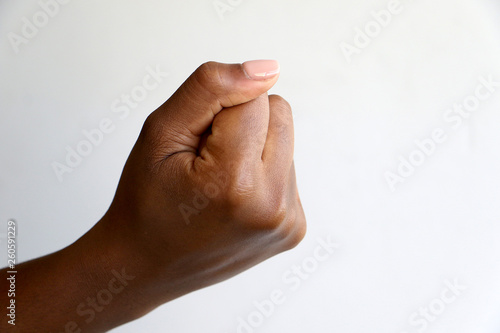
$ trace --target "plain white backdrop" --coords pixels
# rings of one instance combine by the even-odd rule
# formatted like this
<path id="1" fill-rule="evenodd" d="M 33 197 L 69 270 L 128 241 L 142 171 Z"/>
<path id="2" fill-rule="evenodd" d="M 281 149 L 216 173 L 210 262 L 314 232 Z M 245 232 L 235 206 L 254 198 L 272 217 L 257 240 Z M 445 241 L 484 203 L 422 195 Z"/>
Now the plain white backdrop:
<path id="1" fill-rule="evenodd" d="M 258 333 L 283 332 L 402 333 L 496 333 L 500 332 L 500 84 L 500 5 L 491 0 L 312 1 L 280 0 L 88 1 L 72 0 L 45 16 L 38 0 L 0 2 L 0 221 L 18 220 L 19 260 L 24 261 L 61 249 L 85 233 L 108 210 L 123 166 L 147 115 L 167 99 L 197 66 L 206 61 L 235 62 L 265 58 L 279 59 L 282 73 L 271 93 L 280 94 L 291 103 L 295 117 L 296 146 L 295 157 L 300 194 L 308 220 L 308 235 L 297 248 L 272 259 L 228 281 L 191 294 L 163 306 L 148 315 L 112 332 L 149 332 Z M 68 147 L 75 150 L 85 137 L 83 132 L 96 128 L 105 117 L 115 126 L 72 171 L 58 178 L 53 168 L 54 162 L 65 163 Z M 161 70 L 158 87 L 141 95 L 140 85 L 148 70 Z M 330 238 L 339 246 L 320 261 L 313 256 L 320 240 Z M 134 93 L 138 100 L 128 111 L 115 112 L 123 94 Z M 281 304 L 259 310 L 273 292 L 282 292 Z M 428 143 L 437 129 L 441 143 Z M 395 182 L 392 189 L 386 178 L 389 172 Z M 465 102 L 462 113 L 453 111 Z"/>

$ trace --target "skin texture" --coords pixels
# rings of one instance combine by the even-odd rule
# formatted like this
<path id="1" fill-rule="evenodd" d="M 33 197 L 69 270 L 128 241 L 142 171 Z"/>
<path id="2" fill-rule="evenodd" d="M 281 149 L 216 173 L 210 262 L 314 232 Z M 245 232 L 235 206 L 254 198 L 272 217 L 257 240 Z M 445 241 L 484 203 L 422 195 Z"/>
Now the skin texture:
<path id="1" fill-rule="evenodd" d="M 125 166 L 113 202 L 104 217 L 84 236 L 68 247 L 50 255 L 18 265 L 16 300 L 16 326 L 7 325 L 5 318 L 0 322 L 0 331 L 39 332 L 102 332 L 142 316 L 160 305 L 191 292 L 225 280 L 273 256 L 296 246 L 305 235 L 306 223 L 296 184 L 293 160 L 293 121 L 289 104 L 279 96 L 268 96 L 267 91 L 277 82 L 278 74 L 258 79 L 251 79 L 241 64 L 224 64 L 209 62 L 199 67 L 165 103 L 148 117 Z M 5 300 L 8 288 L 6 280 L 1 279 L 1 296 Z M 1 306 L 7 307 L 6 299 Z"/>

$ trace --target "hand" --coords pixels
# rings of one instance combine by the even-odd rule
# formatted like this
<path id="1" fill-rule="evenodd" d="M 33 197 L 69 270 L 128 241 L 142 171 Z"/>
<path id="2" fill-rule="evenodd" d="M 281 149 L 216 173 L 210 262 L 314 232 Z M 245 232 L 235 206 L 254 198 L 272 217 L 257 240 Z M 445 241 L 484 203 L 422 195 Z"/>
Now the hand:
<path id="1" fill-rule="evenodd" d="M 305 235 L 306 224 L 297 189 L 293 160 L 293 121 L 289 104 L 279 96 L 268 96 L 267 91 L 278 81 L 279 65 L 274 61 L 255 61 L 242 64 L 206 63 L 199 67 L 165 103 L 148 117 L 126 164 L 115 197 L 109 210 L 99 224 L 104 224 L 104 229 L 118 233 L 117 237 L 137 252 L 145 263 L 148 281 L 141 293 L 153 299 L 155 306 L 190 292 L 229 278 L 279 253 L 296 246 Z"/>
<path id="2" fill-rule="evenodd" d="M 149 116 L 125 166 L 115 197 L 107 213 L 92 229 L 71 245 L 54 253 L 15 266 L 20 273 L 16 275 L 15 310 L 19 317 L 14 326 L 5 320 L 0 321 L 0 331 L 15 329 L 20 332 L 103 332 L 140 317 L 162 304 L 193 291 L 229 278 L 272 256 L 295 246 L 304 237 L 306 225 L 296 186 L 293 162 L 293 127 L 290 106 L 279 96 L 267 96 L 267 92 L 277 81 L 279 69 L 276 62 L 266 61 L 231 65 L 208 63 L 198 68 L 165 104 Z M 3 279 L 0 283 L 3 304 L 7 307 L 7 294 L 12 285 L 11 280 Z M 5 267 L 0 272 L 4 277 L 8 272 Z"/>

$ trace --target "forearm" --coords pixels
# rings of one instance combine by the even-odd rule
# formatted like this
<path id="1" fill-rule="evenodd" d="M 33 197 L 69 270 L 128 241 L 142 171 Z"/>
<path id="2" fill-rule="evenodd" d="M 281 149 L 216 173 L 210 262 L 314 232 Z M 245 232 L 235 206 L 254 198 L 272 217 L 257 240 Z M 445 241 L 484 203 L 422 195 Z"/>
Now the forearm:
<path id="1" fill-rule="evenodd" d="M 16 266 L 16 283 L 15 298 L 16 315 L 15 326 L 8 323 L 9 318 L 4 314 L 0 324 L 0 331 L 36 332 L 103 332 L 137 318 L 150 311 L 153 307 L 140 297 L 142 285 L 141 276 L 143 269 L 140 260 L 134 260 L 137 256 L 133 256 L 126 244 L 120 243 L 118 239 L 112 239 L 117 234 L 103 232 L 103 223 L 95 225 L 95 227 L 75 243 L 57 252 Z M 8 306 L 7 294 L 9 287 L 7 269 L 2 269 L 1 274 L 2 309 Z"/>
<path id="2" fill-rule="evenodd" d="M 16 328 L 21 332 L 103 332 L 140 317 L 162 304 L 194 291 L 226 280 L 273 256 L 296 246 L 304 237 L 306 229 L 305 217 L 298 194 L 293 163 L 293 119 L 290 105 L 279 96 L 268 96 L 267 92 L 278 80 L 279 64 L 271 59 L 235 64 L 205 63 L 192 74 L 165 104 L 148 117 L 124 168 L 116 194 L 105 217 L 77 242 L 58 252 L 17 266 L 16 297 Z M 0 300 L 7 300 L 8 282 L 5 269 L 0 281 Z M 10 328 L 6 316 L 1 315 L 0 332 Z"/>

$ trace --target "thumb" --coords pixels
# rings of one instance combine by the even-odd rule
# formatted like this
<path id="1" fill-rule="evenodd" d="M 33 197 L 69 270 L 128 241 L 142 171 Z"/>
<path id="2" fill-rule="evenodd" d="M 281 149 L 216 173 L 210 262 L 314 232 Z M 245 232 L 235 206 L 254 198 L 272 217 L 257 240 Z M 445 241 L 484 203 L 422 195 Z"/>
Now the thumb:
<path id="1" fill-rule="evenodd" d="M 251 101 L 266 92 L 277 82 L 279 74 L 279 63 L 274 60 L 256 60 L 238 64 L 225 64 L 214 62 L 207 62 L 199 67 L 157 111 L 157 120 L 168 123 L 169 131 L 177 134 L 176 139 L 183 138 L 181 143 L 193 147 L 198 147 L 200 137 L 210 126 L 214 118 L 222 109 L 231 107 Z"/>

